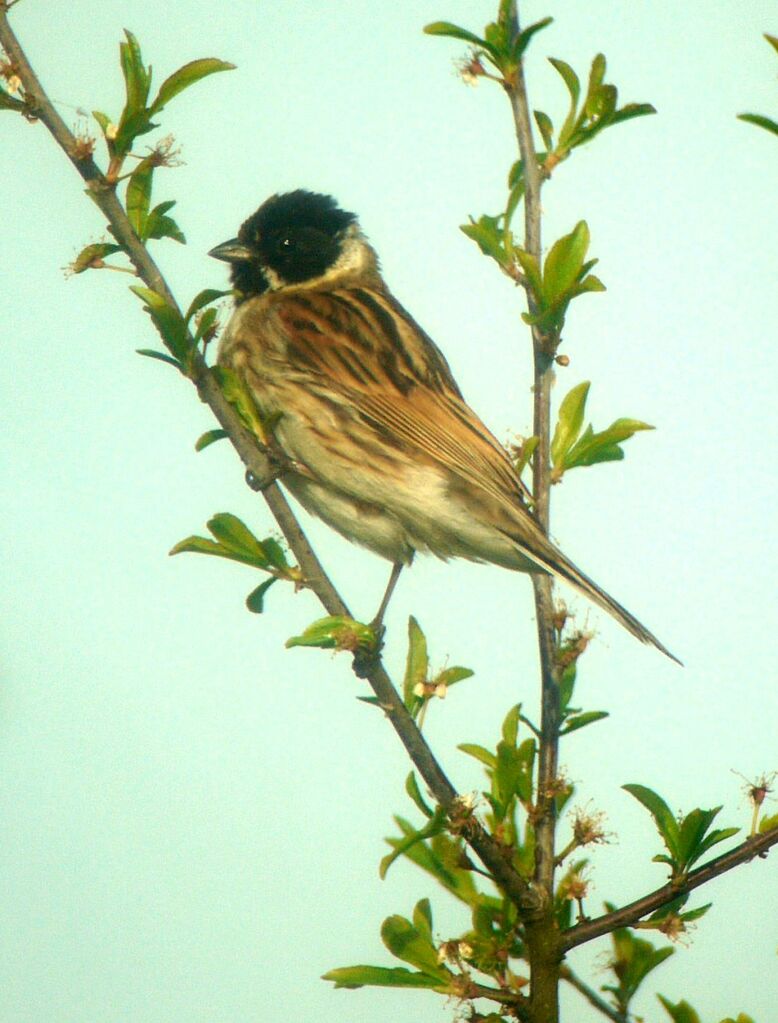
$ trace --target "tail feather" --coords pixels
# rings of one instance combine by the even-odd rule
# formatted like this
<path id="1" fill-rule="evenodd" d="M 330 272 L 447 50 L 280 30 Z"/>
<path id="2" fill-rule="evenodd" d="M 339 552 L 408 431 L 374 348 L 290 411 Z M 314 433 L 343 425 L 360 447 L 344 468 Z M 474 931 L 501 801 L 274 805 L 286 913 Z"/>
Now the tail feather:
<path id="1" fill-rule="evenodd" d="M 657 637 L 641 623 L 638 619 L 568 560 L 563 553 L 550 542 L 546 540 L 543 551 L 529 549 L 522 544 L 519 545 L 523 554 L 534 562 L 544 571 L 570 584 L 606 611 L 628 631 L 643 643 L 652 645 L 681 666 L 681 661 L 661 643 Z"/>

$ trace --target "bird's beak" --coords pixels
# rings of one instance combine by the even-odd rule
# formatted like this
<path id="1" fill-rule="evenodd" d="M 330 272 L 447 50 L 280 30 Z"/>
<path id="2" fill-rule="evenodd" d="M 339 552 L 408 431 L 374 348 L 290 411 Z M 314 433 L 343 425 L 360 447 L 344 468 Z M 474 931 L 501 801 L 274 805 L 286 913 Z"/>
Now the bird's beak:
<path id="1" fill-rule="evenodd" d="M 250 260 L 253 255 L 252 251 L 245 245 L 235 238 L 218 245 L 209 251 L 208 255 L 214 258 L 227 262 L 242 262 Z"/>

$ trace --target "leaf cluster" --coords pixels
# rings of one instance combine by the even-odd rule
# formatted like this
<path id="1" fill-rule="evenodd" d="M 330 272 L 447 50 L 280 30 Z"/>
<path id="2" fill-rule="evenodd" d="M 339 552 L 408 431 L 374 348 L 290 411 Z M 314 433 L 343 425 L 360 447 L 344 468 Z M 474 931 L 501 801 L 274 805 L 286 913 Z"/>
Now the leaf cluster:
<path id="1" fill-rule="evenodd" d="M 197 344 L 207 343 L 216 327 L 218 310 L 205 308 L 231 292 L 214 289 L 204 289 L 195 296 L 184 315 L 162 294 L 150 288 L 141 286 L 131 286 L 130 290 L 144 303 L 144 309 L 148 312 L 157 331 L 170 354 L 150 349 L 138 349 L 138 354 L 170 364 L 187 377 L 193 373 L 193 355 L 197 350 Z M 262 436 L 262 422 L 255 406 L 246 396 L 246 389 L 233 381 L 223 369 L 217 367 L 213 372 L 221 375 L 221 384 L 226 396 L 237 408 L 247 426 Z M 196 445 L 199 451 L 208 444 L 201 438 Z M 211 440 L 219 439 L 215 432 L 211 431 Z M 193 331 L 190 323 L 197 317 Z"/>
<path id="2" fill-rule="evenodd" d="M 591 424 L 582 431 L 590 385 L 590 381 L 584 381 L 571 389 L 562 400 L 550 449 L 553 482 L 558 482 L 567 470 L 606 462 L 622 460 L 624 456 L 622 444 L 637 432 L 655 429 L 650 424 L 631 418 L 619 418 L 604 430 L 595 432 Z"/>
<path id="3" fill-rule="evenodd" d="M 125 30 L 125 40 L 120 45 L 120 63 L 125 85 L 125 103 L 117 123 L 101 109 L 92 112 L 101 130 L 109 158 L 106 180 L 114 188 L 121 179 L 121 170 L 137 139 L 159 127 L 155 120 L 171 100 L 197 82 L 214 73 L 233 69 L 234 65 L 215 58 L 201 58 L 183 65 L 164 80 L 154 98 L 150 99 L 152 68 L 144 64 L 140 44 L 132 32 Z M 185 244 L 185 236 L 176 222 L 169 214 L 175 204 L 175 200 L 168 200 L 151 207 L 151 200 L 154 170 L 173 161 L 170 140 L 158 143 L 145 157 L 135 157 L 139 161 L 133 172 L 127 175 L 125 206 L 128 219 L 137 237 L 144 244 L 153 239 L 169 238 Z M 76 273 L 104 266 L 103 259 L 122 248 L 111 243 L 99 243 L 84 247 L 70 268 Z"/>
<path id="4" fill-rule="evenodd" d="M 697 861 L 714 846 L 738 833 L 739 828 L 733 827 L 710 830 L 711 824 L 721 810 L 721 806 L 708 810 L 697 808 L 685 815 L 675 816 L 663 798 L 646 786 L 632 783 L 622 787 L 637 799 L 651 814 L 667 850 L 667 854 L 656 854 L 652 861 L 665 863 L 670 867 L 672 880 L 680 880 Z"/>
<path id="5" fill-rule="evenodd" d="M 214 539 L 195 535 L 190 536 L 176 544 L 169 553 L 173 555 L 188 552 L 210 555 L 248 565 L 268 573 L 270 577 L 253 589 L 246 599 L 246 606 L 252 613 L 261 613 L 264 609 L 264 598 L 271 586 L 281 578 L 299 585 L 303 582 L 300 569 L 288 563 L 284 550 L 278 541 L 270 536 L 260 541 L 238 517 L 230 513 L 218 513 L 208 521 L 207 526 Z"/>
<path id="6" fill-rule="evenodd" d="M 521 31 L 516 32 L 511 17 L 509 0 L 500 0 L 497 19 L 485 26 L 481 36 L 463 27 L 447 21 L 439 21 L 426 25 L 424 30 L 426 34 L 451 38 L 466 42 L 471 45 L 478 56 L 482 55 L 499 74 L 501 79 L 509 82 L 514 79 L 523 56 L 534 36 L 553 22 L 549 16 L 531 24 Z"/>

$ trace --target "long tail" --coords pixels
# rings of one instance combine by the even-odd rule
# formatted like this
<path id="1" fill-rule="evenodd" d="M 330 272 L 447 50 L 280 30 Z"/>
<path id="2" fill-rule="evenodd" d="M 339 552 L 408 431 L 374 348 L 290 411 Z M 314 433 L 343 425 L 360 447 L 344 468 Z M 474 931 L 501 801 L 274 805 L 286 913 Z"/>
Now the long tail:
<path id="1" fill-rule="evenodd" d="M 653 646 L 681 666 L 681 661 L 671 652 L 633 615 L 580 570 L 554 545 L 544 537 L 543 550 L 530 550 L 523 544 L 519 543 L 522 553 L 536 563 L 540 569 L 555 577 L 567 582 L 609 613 L 628 631 L 642 642 Z"/>

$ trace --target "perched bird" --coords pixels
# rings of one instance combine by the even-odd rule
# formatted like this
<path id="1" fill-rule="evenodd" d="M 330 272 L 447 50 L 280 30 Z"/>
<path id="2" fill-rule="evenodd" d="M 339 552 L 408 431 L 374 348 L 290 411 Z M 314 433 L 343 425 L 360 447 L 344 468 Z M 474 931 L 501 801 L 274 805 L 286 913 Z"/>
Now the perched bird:
<path id="1" fill-rule="evenodd" d="M 608 612 L 637 638 L 674 657 L 649 630 L 583 573 L 549 539 L 526 504 L 526 491 L 503 447 L 467 405 L 440 350 L 391 293 L 380 273 L 377 255 L 364 236 L 354 214 L 340 209 L 330 196 L 299 190 L 270 197 L 242 225 L 236 238 L 215 247 L 209 255 L 229 263 L 237 304 L 219 345 L 218 362 L 238 372 L 272 427 L 278 446 L 291 464 L 281 481 L 303 506 L 351 541 L 361 544 L 394 563 L 392 577 L 379 613 L 379 621 L 402 566 L 410 563 L 416 551 L 491 563 L 522 572 L 547 573 L 572 585 Z"/>

